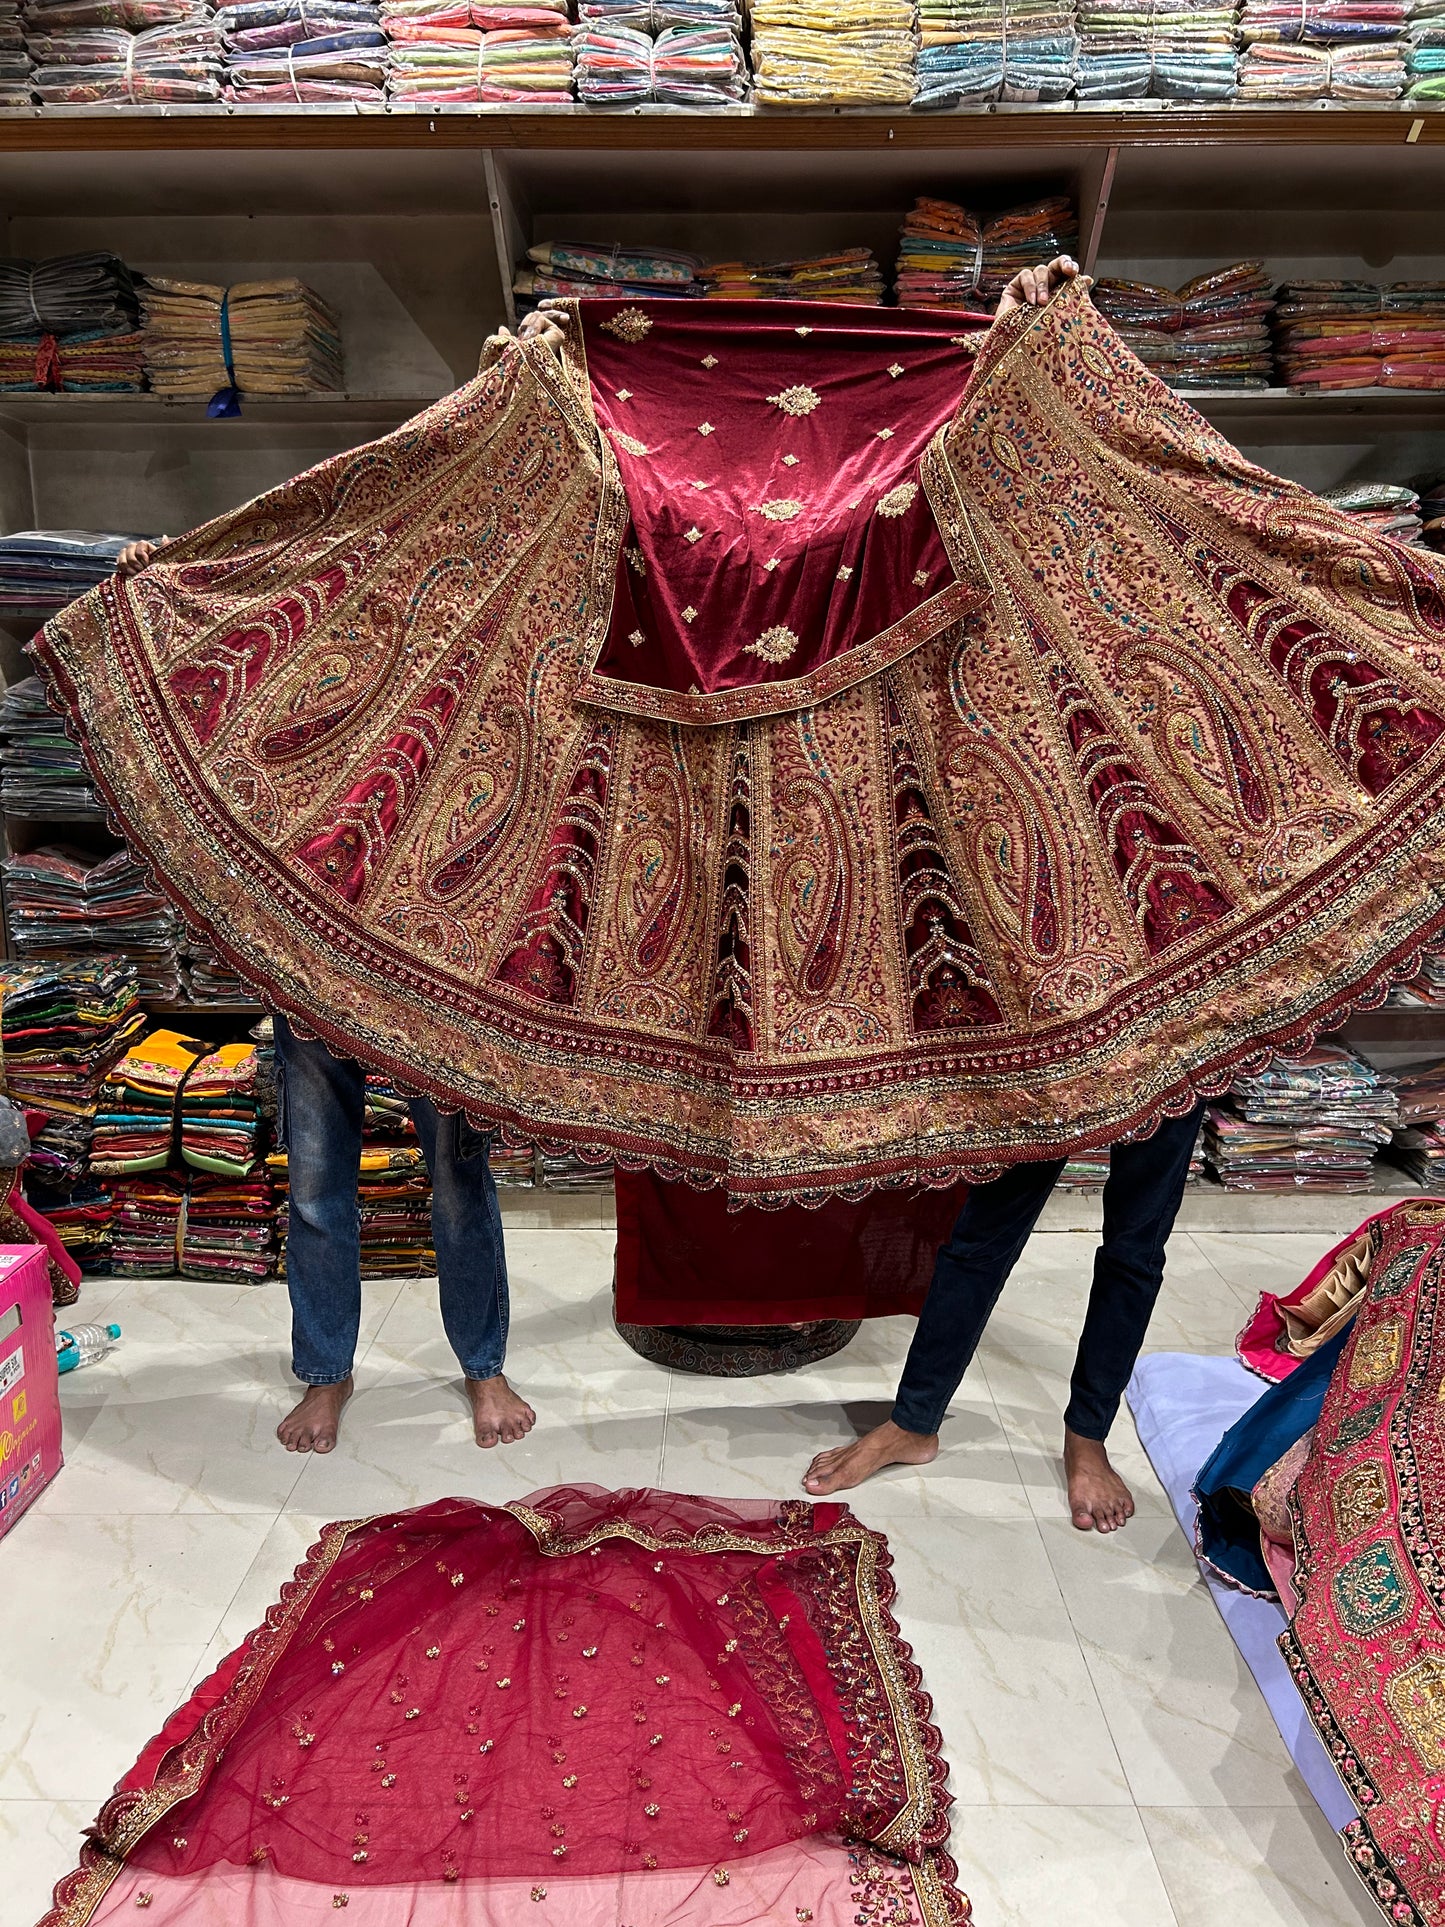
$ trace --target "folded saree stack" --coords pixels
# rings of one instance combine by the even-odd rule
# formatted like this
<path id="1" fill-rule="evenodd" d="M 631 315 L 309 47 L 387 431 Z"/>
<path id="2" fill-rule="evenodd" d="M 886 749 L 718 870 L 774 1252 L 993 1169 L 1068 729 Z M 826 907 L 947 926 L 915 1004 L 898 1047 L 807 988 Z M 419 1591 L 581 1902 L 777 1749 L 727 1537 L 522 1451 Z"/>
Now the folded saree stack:
<path id="1" fill-rule="evenodd" d="M 702 263 L 697 256 L 673 250 L 601 245 L 582 242 L 549 241 L 531 246 L 512 283 L 521 311 L 544 299 L 561 296 L 590 297 L 607 296 L 649 298 L 702 295 Z"/>
<path id="2" fill-rule="evenodd" d="M 1341 282 L 1292 282 L 1281 288 L 1274 320 L 1279 371 L 1287 386 L 1316 392 L 1375 387 L 1445 390 L 1445 284 L 1400 282 L 1387 285 Z"/>
<path id="3" fill-rule="evenodd" d="M 123 849 L 99 860 L 87 853 L 53 846 L 9 857 L 4 864 L 7 935 L 16 955 L 33 959 L 62 957 L 76 952 L 101 951 L 121 956 L 136 967 L 143 996 L 171 1001 L 180 995 L 177 951 L 181 933 L 177 917 L 168 900 L 151 888 L 140 865 Z"/>
<path id="4" fill-rule="evenodd" d="M 34 260 L 14 258 L 0 262 L 0 389 L 15 391 L 136 392 L 145 386 L 137 295 L 130 272 L 120 258 L 102 251 Z"/>
<path id="5" fill-rule="evenodd" d="M 0 707 L 0 811 L 9 817 L 97 820 L 104 814 L 79 747 L 70 739 L 59 716 L 52 710 L 39 679 L 31 676 L 9 686 Z"/>
<path id="6" fill-rule="evenodd" d="M 288 396 L 341 389 L 343 382 L 341 344 L 336 317 L 316 293 L 296 278 L 282 278 L 223 286 L 151 276 L 141 290 L 146 360 L 151 388 L 164 395 L 181 398 Z"/>
<path id="7" fill-rule="evenodd" d="M 109 1183 L 114 1205 L 112 1228 L 112 1272 L 123 1277 L 165 1277 L 174 1273 L 179 1265 L 186 1191 L 184 1178 L 166 1169 L 117 1179 Z"/>
<path id="8" fill-rule="evenodd" d="M 27 44 L 35 68 L 30 85 L 41 103 L 144 105 L 163 103 L 205 103 L 222 98 L 223 53 L 221 33 L 207 0 L 36 0 L 25 13 Z"/>
<path id="9" fill-rule="evenodd" d="M 567 98 L 563 67 L 570 75 L 570 48 L 561 48 L 561 36 L 571 36 L 565 0 L 519 0 L 517 5 L 474 6 L 469 0 L 385 0 L 381 18 L 391 44 L 390 97 L 395 101 L 423 104 L 473 104 L 509 97 L 522 89 L 519 73 L 535 77 L 537 97 L 542 101 Z M 512 71 L 511 92 L 498 95 L 498 66 Z"/>
<path id="10" fill-rule="evenodd" d="M 29 1168 L 48 1182 L 70 1185 L 84 1176 L 99 1093 L 108 1072 L 144 1028 L 136 969 L 111 956 L 90 961 L 46 962 L 0 961 L 0 1022 L 7 1092 L 28 1110 L 40 1113 L 46 1121 L 33 1143 Z"/>
<path id="11" fill-rule="evenodd" d="M 564 8 L 541 4 L 547 18 L 536 17 L 523 26 L 506 24 L 515 10 L 505 5 L 490 6 L 474 0 L 471 17 L 483 30 L 481 99 L 488 103 L 538 106 L 563 105 L 573 98 L 575 65 L 573 42 L 574 29 Z"/>
<path id="12" fill-rule="evenodd" d="M 1244 261 L 1195 278 L 1177 289 L 1105 278 L 1094 286 L 1095 305 L 1112 321 L 1130 347 L 1150 369 L 1173 387 L 1201 386 L 1213 389 L 1262 388 L 1269 386 L 1274 374 L 1274 353 L 1269 321 L 1274 309 L 1270 278 L 1259 261 Z"/>
<path id="13" fill-rule="evenodd" d="M 983 301 L 978 291 L 983 272 L 983 238 L 980 217 L 964 207 L 934 198 L 920 196 L 902 224 L 895 270 L 895 297 L 900 307 L 979 309 Z"/>
<path id="14" fill-rule="evenodd" d="M 860 247 L 800 259 L 768 262 L 721 262 L 708 264 L 701 272 L 705 292 L 709 298 L 735 300 L 790 300 L 882 306 L 885 290 L 884 276 L 872 249 Z"/>
<path id="15" fill-rule="evenodd" d="M 1297 1058 L 1276 1058 L 1266 1071 L 1236 1079 L 1228 1103 L 1210 1106 L 1205 1127 L 1205 1158 L 1226 1189 L 1247 1191 L 1314 1190 L 1359 1193 L 1371 1189 L 1374 1156 L 1390 1143 L 1399 1116 L 1394 1078 L 1340 1045 L 1319 1045 Z"/>
<path id="16" fill-rule="evenodd" d="M 918 54 L 916 108 L 944 108 L 989 101 L 1059 102 L 1073 94 L 1079 46 L 1074 0 L 919 0 L 920 50 Z"/>
<path id="17" fill-rule="evenodd" d="M 186 1078 L 203 1057 L 204 1045 L 171 1030 L 159 1029 L 139 1041 L 111 1069 L 101 1090 L 92 1143 L 90 1170 L 106 1178 L 123 1178 L 165 1170 L 171 1163 L 177 1120 L 177 1107 Z"/>
<path id="18" fill-rule="evenodd" d="M 902 105 L 911 103 L 916 93 L 917 30 L 914 0 L 752 0 L 750 11 L 755 98 L 762 105 Z"/>
<path id="19" fill-rule="evenodd" d="M 217 20 L 224 36 L 225 58 L 224 84 L 226 98 L 238 104 L 346 100 L 378 103 L 387 72 L 387 38 L 380 27 L 380 7 L 360 0 L 241 0 L 218 9 Z"/>
<path id="20" fill-rule="evenodd" d="M 590 0 L 582 0 L 576 43 L 578 98 L 593 105 L 619 105 L 648 101 L 697 107 L 720 106 L 746 98 L 749 71 L 741 43 L 741 16 L 729 0 Z"/>
<path id="21" fill-rule="evenodd" d="M 418 1276 L 436 1268 L 430 1230 L 431 1186 L 427 1167 L 406 1102 L 388 1077 L 370 1072 L 366 1080 L 358 1196 L 362 1277 Z M 266 1170 L 281 1200 L 276 1219 L 279 1242 L 278 1266 L 284 1275 L 289 1224 L 289 1159 L 285 1147 L 279 1145 L 265 1159 Z"/>
<path id="22" fill-rule="evenodd" d="M 199 1006 L 253 1002 L 251 990 L 204 936 L 192 935 L 187 939 L 182 958 L 187 1001 Z"/>
<path id="23" fill-rule="evenodd" d="M 1395 99 L 1404 91 L 1407 79 L 1404 43 L 1410 0 L 1244 0 L 1239 20 L 1244 50 L 1240 64 L 1241 98 L 1262 100 L 1317 99 L 1374 100 Z"/>
<path id="24" fill-rule="evenodd" d="M 1438 1193 L 1445 1189 L 1445 1061 L 1401 1070 L 1398 1075 L 1399 1124 L 1389 1150 L 1389 1159 L 1424 1189 Z"/>
<path id="25" fill-rule="evenodd" d="M 121 550 L 137 537 L 128 534 L 75 530 L 28 530 L 0 538 L 0 609 L 56 609 L 112 575 Z"/>
<path id="26" fill-rule="evenodd" d="M 32 97 L 30 81 L 34 64 L 27 50 L 18 0 L 0 0 L 0 107 L 16 107 L 28 105 Z"/>
<path id="27" fill-rule="evenodd" d="M 1445 99 L 1445 0 L 1413 0 L 1409 13 L 1406 36 L 1407 98 L 1414 100 L 1437 101 Z"/>
<path id="28" fill-rule="evenodd" d="M 108 1274 L 111 1270 L 114 1202 L 110 1189 L 101 1181 L 85 1177 L 73 1186 L 51 1186 L 37 1179 L 32 1170 L 26 1170 L 26 1201 L 47 1221 L 64 1248 L 85 1276 Z"/>
<path id="29" fill-rule="evenodd" d="M 987 306 L 994 304 L 1014 275 L 1023 267 L 1076 251 L 1078 244 L 1078 221 L 1076 204 L 1066 196 L 1050 196 L 1007 209 L 982 220 L 983 257 L 979 287 Z"/>
<path id="30" fill-rule="evenodd" d="M 1238 5 L 1217 0 L 1115 0 L 1080 0 L 1077 93 L 1080 99 L 1164 98 L 1191 101 L 1229 100 L 1237 93 Z"/>
<path id="31" fill-rule="evenodd" d="M 187 1184 L 180 1247 L 179 1270 L 184 1277 L 222 1282 L 259 1283 L 274 1273 L 276 1240 L 274 1189 L 263 1172 L 244 1178 L 192 1176 Z"/>
<path id="32" fill-rule="evenodd" d="M 1422 541 L 1421 499 L 1414 489 L 1401 485 L 1369 483 L 1353 483 L 1323 492 L 1321 498 L 1343 512 L 1358 518 L 1363 525 L 1402 542 L 1416 544 Z"/>
<path id="33" fill-rule="evenodd" d="M 190 1070 L 180 1094 L 180 1151 L 185 1165 L 194 1170 L 228 1178 L 246 1178 L 258 1170 L 261 1153 L 261 1115 L 257 1094 L 257 1054 L 253 1042 L 226 1044 L 200 1058 Z"/>

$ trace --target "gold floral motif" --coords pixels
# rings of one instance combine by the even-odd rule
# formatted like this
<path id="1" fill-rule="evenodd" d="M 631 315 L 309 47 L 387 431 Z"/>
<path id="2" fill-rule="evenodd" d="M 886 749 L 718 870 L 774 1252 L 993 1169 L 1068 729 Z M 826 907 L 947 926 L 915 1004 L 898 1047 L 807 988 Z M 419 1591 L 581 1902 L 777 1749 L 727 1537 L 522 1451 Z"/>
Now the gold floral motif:
<path id="1" fill-rule="evenodd" d="M 890 518 L 902 516 L 913 503 L 919 492 L 919 484 L 907 480 L 893 487 L 880 498 L 875 507 L 875 513 Z"/>
<path id="2" fill-rule="evenodd" d="M 813 332 L 812 327 L 805 325 L 798 325 L 794 331 L 799 336 L 805 338 Z"/>
<path id="3" fill-rule="evenodd" d="M 753 643 L 746 645 L 746 652 L 755 654 L 771 664 L 778 664 L 788 660 L 798 649 L 800 638 L 786 625 L 774 625 L 763 632 Z"/>
<path id="4" fill-rule="evenodd" d="M 636 457 L 643 457 L 651 452 L 648 446 L 637 438 L 625 432 L 613 428 L 612 433 L 613 440 L 627 452 Z"/>
<path id="5" fill-rule="evenodd" d="M 640 629 L 634 629 L 628 636 L 629 643 L 635 648 L 643 646 L 647 639 L 645 633 Z"/>
<path id="6" fill-rule="evenodd" d="M 680 611 L 681 619 L 690 624 L 695 620 L 699 612 L 695 607 L 689 605 Z"/>
<path id="7" fill-rule="evenodd" d="M 711 354 L 709 354 L 701 359 L 701 367 L 709 370 L 718 365 L 718 358 Z"/>
<path id="8" fill-rule="evenodd" d="M 715 431 L 714 426 L 709 422 L 705 421 L 698 425 L 698 432 L 705 437 L 710 435 Z"/>
<path id="9" fill-rule="evenodd" d="M 600 324 L 603 330 L 623 342 L 634 345 L 643 340 L 650 331 L 653 325 L 651 319 L 638 308 L 630 307 L 621 310 L 606 321 Z"/>
<path id="10" fill-rule="evenodd" d="M 893 438 L 895 431 L 891 428 L 884 428 L 876 431 L 877 438 L 885 440 Z"/>
<path id="11" fill-rule="evenodd" d="M 820 405 L 822 399 L 815 389 L 805 384 L 795 384 L 777 394 L 766 397 L 770 404 L 780 407 L 786 414 L 795 417 L 807 417 Z"/>
<path id="12" fill-rule="evenodd" d="M 777 557 L 772 557 L 762 564 L 765 571 L 771 572 L 779 566 L 781 560 Z"/>
<path id="13" fill-rule="evenodd" d="M 702 539 L 702 531 L 694 525 L 684 532 L 684 539 L 691 544 L 695 544 L 698 540 Z"/>
<path id="14" fill-rule="evenodd" d="M 795 519 L 804 509 L 804 502 L 794 499 L 782 498 L 768 501 L 757 505 L 756 512 L 773 522 L 786 522 Z"/>
<path id="15" fill-rule="evenodd" d="M 616 390 L 616 399 L 624 402 L 632 398 L 633 391 L 625 388 Z"/>
<path id="16" fill-rule="evenodd" d="M 926 586 L 929 579 L 929 572 L 921 568 L 914 573 L 912 580 L 915 586 L 922 587 Z"/>
<path id="17" fill-rule="evenodd" d="M 1383 1384 L 1393 1377 L 1399 1365 L 1403 1341 L 1403 1325 L 1399 1318 L 1390 1318 L 1367 1330 L 1357 1333 L 1349 1373 L 1349 1384 L 1356 1388 Z"/>
<path id="18" fill-rule="evenodd" d="M 906 371 L 902 365 L 895 362 L 888 367 L 887 372 L 890 376 L 895 379 L 901 376 Z"/>
<path id="19" fill-rule="evenodd" d="M 836 579 L 842 582 L 848 582 L 851 578 L 854 572 L 854 567 L 850 565 L 842 565 L 838 570 Z"/>
<path id="20" fill-rule="evenodd" d="M 637 575 L 645 577 L 647 572 L 646 558 L 640 546 L 630 544 L 623 552 L 629 565 Z"/>

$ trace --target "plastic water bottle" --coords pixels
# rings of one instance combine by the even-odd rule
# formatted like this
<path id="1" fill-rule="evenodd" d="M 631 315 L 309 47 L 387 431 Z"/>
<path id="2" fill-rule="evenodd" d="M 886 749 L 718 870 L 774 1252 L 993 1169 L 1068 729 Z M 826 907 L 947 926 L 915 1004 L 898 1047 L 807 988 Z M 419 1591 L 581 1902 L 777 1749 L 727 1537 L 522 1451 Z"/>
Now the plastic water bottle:
<path id="1" fill-rule="evenodd" d="M 70 1330 L 57 1329 L 56 1336 L 58 1369 L 62 1374 L 96 1362 L 105 1356 L 121 1337 L 121 1328 L 116 1323 L 104 1324 L 81 1324 Z"/>

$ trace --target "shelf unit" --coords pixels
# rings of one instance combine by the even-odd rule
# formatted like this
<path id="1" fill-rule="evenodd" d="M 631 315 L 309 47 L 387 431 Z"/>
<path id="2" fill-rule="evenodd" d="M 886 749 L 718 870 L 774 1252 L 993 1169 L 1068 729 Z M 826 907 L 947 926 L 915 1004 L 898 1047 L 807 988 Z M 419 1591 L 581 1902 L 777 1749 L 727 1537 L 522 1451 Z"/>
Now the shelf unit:
<path id="1" fill-rule="evenodd" d="M 737 109 L 709 115 L 669 109 L 429 110 L 410 112 L 173 109 L 0 113 L 0 254 L 40 255 L 106 245 L 140 268 L 220 281 L 296 272 L 336 306 L 346 355 L 346 393 L 245 404 L 241 420 L 209 421 L 202 405 L 142 397 L 0 396 L 0 527 L 133 525 L 145 533 L 179 532 L 337 451 L 391 430 L 472 372 L 485 335 L 512 318 L 511 270 L 526 245 L 548 237 L 649 242 L 719 255 L 784 255 L 844 241 L 869 243 L 891 262 L 901 216 L 921 192 L 992 210 L 1040 192 L 1068 190 L 1080 203 L 1080 255 L 1089 271 L 1170 282 L 1256 254 L 1278 277 L 1445 278 L 1445 109 L 1412 105 L 1293 107 L 1138 102 L 1099 107 L 1000 107 L 941 113 Z M 1430 481 L 1445 473 L 1445 395 L 1371 390 L 1322 395 L 1189 391 L 1189 398 L 1256 461 L 1318 489 L 1349 480 Z M 1258 1228 L 1340 1229 L 1363 1209 L 1356 1198 L 1251 1197 L 1193 1192 L 1184 1217 Z M 1445 1053 L 1445 1012 L 1405 1006 L 1360 1014 L 1345 1034 L 1383 1063 Z M 24 674 L 25 613 L 0 614 L 0 671 Z M 1083 1196 L 1050 1207 L 1056 1228 L 1093 1222 L 1098 1202 Z M 13 823 L 17 846 L 34 847 L 46 825 Z M 167 1007 L 173 1019 L 246 1014 Z M 543 1193 L 527 1193 L 515 1209 L 547 1212 Z M 55 823 L 60 839 L 103 829 Z"/>

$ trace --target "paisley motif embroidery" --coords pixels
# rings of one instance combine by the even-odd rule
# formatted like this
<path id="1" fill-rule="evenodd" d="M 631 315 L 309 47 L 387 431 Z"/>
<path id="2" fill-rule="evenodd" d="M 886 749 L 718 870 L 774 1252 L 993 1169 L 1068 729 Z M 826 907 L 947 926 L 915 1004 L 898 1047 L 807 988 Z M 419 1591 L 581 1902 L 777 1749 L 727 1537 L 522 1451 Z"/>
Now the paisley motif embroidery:
<path id="1" fill-rule="evenodd" d="M 912 482 L 904 482 L 887 491 L 877 502 L 874 512 L 887 518 L 895 518 L 905 513 L 919 494 L 919 484 Z"/>
<path id="2" fill-rule="evenodd" d="M 651 319 L 638 308 L 624 308 L 600 324 L 603 329 L 625 343 L 634 345 L 643 340 L 650 331 L 653 325 Z"/>
<path id="3" fill-rule="evenodd" d="M 716 961 L 707 1029 L 708 1036 L 728 1041 L 738 1051 L 754 1049 L 751 941 L 751 764 L 747 729 L 739 731 L 730 774 Z"/>
<path id="4" fill-rule="evenodd" d="M 804 505 L 800 500 L 783 498 L 770 500 L 758 505 L 756 512 L 770 521 L 785 522 L 795 519 L 803 511 Z"/>
<path id="5" fill-rule="evenodd" d="M 800 384 L 786 388 L 779 394 L 768 396 L 769 403 L 780 408 L 787 414 L 794 417 L 807 417 L 821 404 L 821 396 L 811 386 Z"/>
<path id="6" fill-rule="evenodd" d="M 779 664 L 788 660 L 796 651 L 799 645 L 799 637 L 786 625 L 775 625 L 766 630 L 752 643 L 745 645 L 745 652 L 757 655 L 769 663 Z"/>

